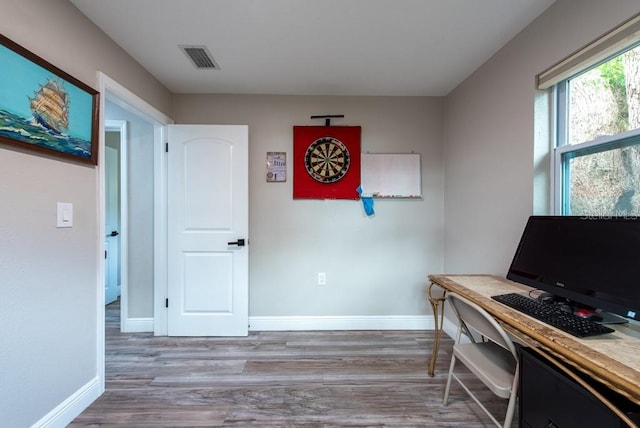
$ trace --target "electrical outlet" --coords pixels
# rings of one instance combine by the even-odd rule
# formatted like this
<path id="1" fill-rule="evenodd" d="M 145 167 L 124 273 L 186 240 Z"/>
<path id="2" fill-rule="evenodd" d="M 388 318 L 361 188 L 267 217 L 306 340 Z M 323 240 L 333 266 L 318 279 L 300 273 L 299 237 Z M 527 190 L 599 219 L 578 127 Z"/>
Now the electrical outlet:
<path id="1" fill-rule="evenodd" d="M 326 279 L 326 273 L 324 272 L 319 272 L 318 275 L 318 285 L 325 285 L 327 284 Z"/>

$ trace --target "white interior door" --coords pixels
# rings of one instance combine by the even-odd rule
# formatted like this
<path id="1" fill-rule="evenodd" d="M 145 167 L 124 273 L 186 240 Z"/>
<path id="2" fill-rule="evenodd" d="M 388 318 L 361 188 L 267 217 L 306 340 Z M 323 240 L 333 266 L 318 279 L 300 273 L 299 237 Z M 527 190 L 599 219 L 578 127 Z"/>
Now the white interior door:
<path id="1" fill-rule="evenodd" d="M 117 299 L 120 294 L 119 267 L 120 254 L 119 219 L 120 215 L 119 190 L 119 153 L 118 149 L 105 145 L 105 229 L 106 233 L 105 242 L 105 305 L 111 303 Z"/>
<path id="2" fill-rule="evenodd" d="M 168 314 L 168 335 L 173 336 L 247 336 L 248 329 L 248 127 L 235 125 L 169 125 L 168 130 Z"/>

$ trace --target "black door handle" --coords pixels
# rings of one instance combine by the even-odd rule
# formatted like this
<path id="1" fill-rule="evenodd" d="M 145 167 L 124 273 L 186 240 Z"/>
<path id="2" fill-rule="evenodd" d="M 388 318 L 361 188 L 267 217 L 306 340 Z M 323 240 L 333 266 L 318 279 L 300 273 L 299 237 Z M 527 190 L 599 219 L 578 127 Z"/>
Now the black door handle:
<path id="1" fill-rule="evenodd" d="M 114 231 L 111 232 L 109 236 L 110 236 L 114 237 L 119 235 L 119 232 L 114 230 Z"/>
<path id="2" fill-rule="evenodd" d="M 245 246 L 245 239 L 238 239 L 237 241 L 233 242 L 228 242 L 228 245 L 236 245 L 240 247 Z"/>

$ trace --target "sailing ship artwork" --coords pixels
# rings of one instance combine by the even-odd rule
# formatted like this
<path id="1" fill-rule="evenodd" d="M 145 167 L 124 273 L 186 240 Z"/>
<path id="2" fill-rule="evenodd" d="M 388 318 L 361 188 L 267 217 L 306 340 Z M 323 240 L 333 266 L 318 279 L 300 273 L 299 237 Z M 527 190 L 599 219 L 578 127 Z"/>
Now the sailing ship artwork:
<path id="1" fill-rule="evenodd" d="M 16 52 L 16 45 L 0 35 L 0 117 L 0 141 L 24 148 L 93 164 L 97 164 L 97 134 L 96 130 L 97 108 L 97 92 L 20 47 Z"/>
<path id="2" fill-rule="evenodd" d="M 56 80 L 48 79 L 46 83 L 41 86 L 30 100 L 30 106 L 35 121 L 55 133 L 62 134 L 67 131 L 69 124 L 69 96 L 60 80 Z"/>

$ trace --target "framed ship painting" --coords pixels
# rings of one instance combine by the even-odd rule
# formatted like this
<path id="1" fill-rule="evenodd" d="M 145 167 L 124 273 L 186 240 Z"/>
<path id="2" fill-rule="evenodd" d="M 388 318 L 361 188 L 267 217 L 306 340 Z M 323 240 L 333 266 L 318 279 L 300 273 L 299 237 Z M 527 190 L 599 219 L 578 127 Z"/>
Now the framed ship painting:
<path id="1" fill-rule="evenodd" d="M 0 34 L 0 143 L 74 161 L 96 165 L 98 145 L 98 92 Z"/>

